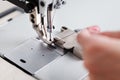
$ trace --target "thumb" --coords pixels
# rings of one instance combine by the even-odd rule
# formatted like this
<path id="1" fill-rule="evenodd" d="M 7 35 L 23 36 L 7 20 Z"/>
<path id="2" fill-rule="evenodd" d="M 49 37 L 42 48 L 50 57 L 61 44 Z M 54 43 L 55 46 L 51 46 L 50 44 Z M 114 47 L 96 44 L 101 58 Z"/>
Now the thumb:
<path id="1" fill-rule="evenodd" d="M 78 43 L 84 47 L 84 45 L 88 44 L 87 43 L 87 41 L 88 43 L 91 35 L 91 33 L 86 29 L 84 30 L 83 30 L 77 35 L 77 39 Z"/>
<path id="2" fill-rule="evenodd" d="M 78 43 L 80 43 L 81 45 L 88 44 L 85 42 L 88 42 L 90 37 L 92 34 L 96 34 L 100 33 L 100 27 L 98 26 L 89 26 L 91 27 L 87 27 L 87 28 L 82 30 L 78 35 L 77 37 Z"/>

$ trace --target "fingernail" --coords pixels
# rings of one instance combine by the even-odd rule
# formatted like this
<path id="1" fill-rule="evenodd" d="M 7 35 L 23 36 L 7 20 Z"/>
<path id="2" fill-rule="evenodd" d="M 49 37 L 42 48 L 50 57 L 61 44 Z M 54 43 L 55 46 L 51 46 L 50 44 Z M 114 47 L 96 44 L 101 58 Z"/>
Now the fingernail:
<path id="1" fill-rule="evenodd" d="M 100 28 L 97 26 L 93 26 L 86 28 L 92 33 L 99 33 L 100 32 Z"/>

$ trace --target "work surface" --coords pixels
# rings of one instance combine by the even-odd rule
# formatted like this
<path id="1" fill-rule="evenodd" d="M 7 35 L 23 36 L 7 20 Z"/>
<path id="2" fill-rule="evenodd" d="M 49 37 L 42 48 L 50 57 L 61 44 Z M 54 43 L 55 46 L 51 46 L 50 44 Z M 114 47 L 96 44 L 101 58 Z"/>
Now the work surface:
<path id="1" fill-rule="evenodd" d="M 120 18 L 120 10 L 119 12 L 120 4 L 119 6 L 120 2 L 119 0 L 102 0 L 98 1 L 94 0 L 80 0 L 75 2 L 75 0 L 68 0 L 66 6 L 62 8 L 56 12 L 56 18 L 53 20 L 55 21 L 54 23 L 58 30 L 60 27 L 60 26 L 64 25 L 72 29 L 81 28 L 82 28 L 93 25 L 99 25 L 103 31 L 106 30 L 120 30 L 120 22 L 119 24 Z M 29 40 L 37 36 L 32 27 L 29 21 L 28 15 L 23 14 L 18 17 L 11 22 L 3 26 L 0 26 L 0 51 L 2 54 L 6 54 L 12 51 L 13 49 Z M 0 80 L 36 80 L 30 76 L 26 75 L 26 74 L 10 64 L 0 58 Z M 57 72 L 57 71 L 59 68 L 57 66 L 51 69 L 52 70 L 51 73 L 47 74 L 46 74 L 49 67 L 48 66 L 43 69 L 42 69 L 40 74 L 42 78 L 46 79 L 47 80 L 59 80 L 56 78 L 59 78 L 60 79 L 63 75 L 53 72 Z M 75 64 L 82 65 L 83 62 L 82 61 L 77 63 L 72 57 L 70 60 L 69 55 L 67 55 L 62 58 L 65 58 L 60 61 L 64 60 L 63 62 L 68 61 L 70 65 L 74 65 L 74 63 L 75 61 Z M 72 71 L 76 73 L 78 70 L 78 74 L 72 74 L 77 75 L 71 80 L 76 80 L 80 79 L 80 70 L 78 66 L 77 68 L 71 69 Z M 69 75 L 67 79 L 66 80 L 70 78 L 70 75 Z M 56 77 L 56 75 L 61 75 L 58 77 Z M 71 74 L 71 70 L 70 72 L 68 71 L 68 73 Z M 57 70 L 56 71 L 52 71 L 55 70 Z M 67 69 L 69 70 L 70 68 Z M 64 65 L 63 67 L 65 67 Z M 60 69 L 62 69 L 61 67 Z M 45 74 L 42 74 L 43 73 Z"/>

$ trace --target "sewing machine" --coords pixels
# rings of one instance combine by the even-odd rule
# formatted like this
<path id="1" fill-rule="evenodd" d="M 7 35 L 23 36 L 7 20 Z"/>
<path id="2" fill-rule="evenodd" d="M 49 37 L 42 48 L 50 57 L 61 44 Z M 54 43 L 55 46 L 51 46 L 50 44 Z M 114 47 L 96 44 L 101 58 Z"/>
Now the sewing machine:
<path id="1" fill-rule="evenodd" d="M 78 57 L 77 57 L 72 53 L 68 52 L 70 53 L 63 54 L 63 46 L 57 46 L 56 44 L 52 46 L 48 47 L 45 40 L 39 40 L 38 36 L 32 28 L 30 21 L 28 17 L 30 13 L 28 13 L 27 16 L 24 14 L 14 19 L 9 23 L 1 28 L 0 29 L 0 54 L 2 54 L 0 60 L 0 80 L 36 80 L 36 78 L 42 80 L 81 80 L 85 78 L 88 74 L 83 65 L 83 61 Z M 120 22 L 120 18 L 119 13 L 120 15 L 119 6 L 120 0 L 81 0 L 77 1 L 73 0 L 69 0 L 70 1 L 67 1 L 65 7 L 64 5 L 62 6 L 61 4 L 61 9 L 57 10 L 58 15 L 57 13 L 56 15 L 60 20 L 55 19 L 55 20 L 57 24 L 66 25 L 67 23 L 67 29 L 72 28 L 71 32 L 72 31 L 77 28 L 81 28 L 96 24 L 100 26 L 103 31 L 110 30 L 118 30 L 120 29 L 120 25 L 119 20 Z M 47 8 L 45 11 L 45 26 L 47 26 Z M 61 33 L 60 29 L 57 27 L 62 27 L 60 26 L 59 26 L 54 23 L 54 26 L 60 31 L 56 33 L 59 37 L 59 33 Z M 44 55 L 42 51 L 49 51 L 51 55 L 47 54 L 47 52 Z M 52 40 L 54 40 L 54 31 L 53 30 L 52 35 Z M 46 0 L 46 4 L 49 4 L 51 1 L 47 2 Z M 55 49 L 55 45 L 60 49 Z M 46 39 L 44 35 L 42 39 Z M 49 36 L 48 37 L 47 39 L 49 43 Z M 56 53 L 60 53 L 61 54 L 56 54 Z M 47 58 L 46 54 L 47 55 L 49 56 Z M 57 9 L 53 9 L 53 11 L 55 10 Z M 11 47 L 12 45 L 12 48 L 8 48 Z M 4 53 L 5 50 L 5 55 Z M 33 55 L 35 54 L 36 56 Z M 33 60 L 38 60 L 36 61 Z M 49 35 L 49 31 L 48 34 Z"/>
<path id="2" fill-rule="evenodd" d="M 51 0 L 47 1 L 43 0 L 6 0 L 14 4 L 23 9 L 24 9 L 24 11 L 30 15 L 30 20 L 32 24 L 33 28 L 36 32 L 38 36 L 34 38 L 29 40 L 23 44 L 22 44 L 14 49 L 13 51 L 8 54 L 1 55 L 1 57 L 10 63 L 26 73 L 37 79 L 44 80 L 73 80 L 77 79 L 76 80 L 80 79 L 81 80 L 85 79 L 88 74 L 86 70 L 84 68 L 82 64 L 82 49 L 77 43 L 76 39 L 77 33 L 81 30 L 71 30 L 68 28 L 64 26 L 62 26 L 60 31 L 58 32 L 54 32 L 54 28 L 56 28 L 57 27 L 53 24 L 53 20 L 54 14 L 53 15 L 54 10 L 62 8 L 66 3 L 65 1 L 61 0 Z M 77 68 L 81 71 L 77 71 L 73 69 Z M 64 65 L 65 67 L 62 66 Z M 50 74 L 53 73 L 55 74 Z"/>
<path id="3" fill-rule="evenodd" d="M 36 32 L 38 34 L 38 38 L 44 42 L 45 43 L 52 47 L 56 47 L 56 45 L 61 48 L 65 50 L 64 51 L 63 53 L 69 52 L 70 51 L 74 53 L 74 54 L 80 58 L 82 58 L 81 56 L 82 54 L 81 49 L 77 44 L 76 38 L 77 34 L 78 31 L 79 33 L 79 30 L 71 31 L 73 30 L 68 29 L 68 28 L 63 26 L 61 29 L 60 33 L 58 33 L 54 35 L 52 34 L 54 30 L 54 28 L 57 26 L 54 26 L 53 21 L 54 14 L 53 13 L 54 9 L 58 9 L 62 7 L 61 6 L 65 5 L 67 3 L 63 0 L 50 0 L 52 1 L 38 0 L 33 1 L 31 0 L 16 0 L 18 1 L 11 0 L 7 0 L 10 2 L 24 9 L 25 12 L 30 14 L 30 21 L 32 22 L 33 28 Z M 72 39 L 74 40 L 69 40 Z"/>

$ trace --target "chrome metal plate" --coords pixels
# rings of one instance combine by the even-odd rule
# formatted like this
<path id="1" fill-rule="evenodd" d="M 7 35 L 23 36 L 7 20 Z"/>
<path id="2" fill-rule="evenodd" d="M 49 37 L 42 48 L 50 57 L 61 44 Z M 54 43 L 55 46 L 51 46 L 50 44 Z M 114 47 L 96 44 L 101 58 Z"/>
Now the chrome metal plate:
<path id="1" fill-rule="evenodd" d="M 53 61 L 55 59 L 59 57 L 60 56 L 56 50 L 47 46 L 47 45 L 43 43 L 38 40 L 34 39 L 32 39 L 30 40 L 25 43 L 24 43 L 18 47 L 13 50 L 10 54 L 6 54 L 4 55 L 7 59 L 11 61 L 22 68 L 23 69 L 30 73 L 30 74 L 34 74 L 34 73 L 42 68 L 46 65 Z"/>

